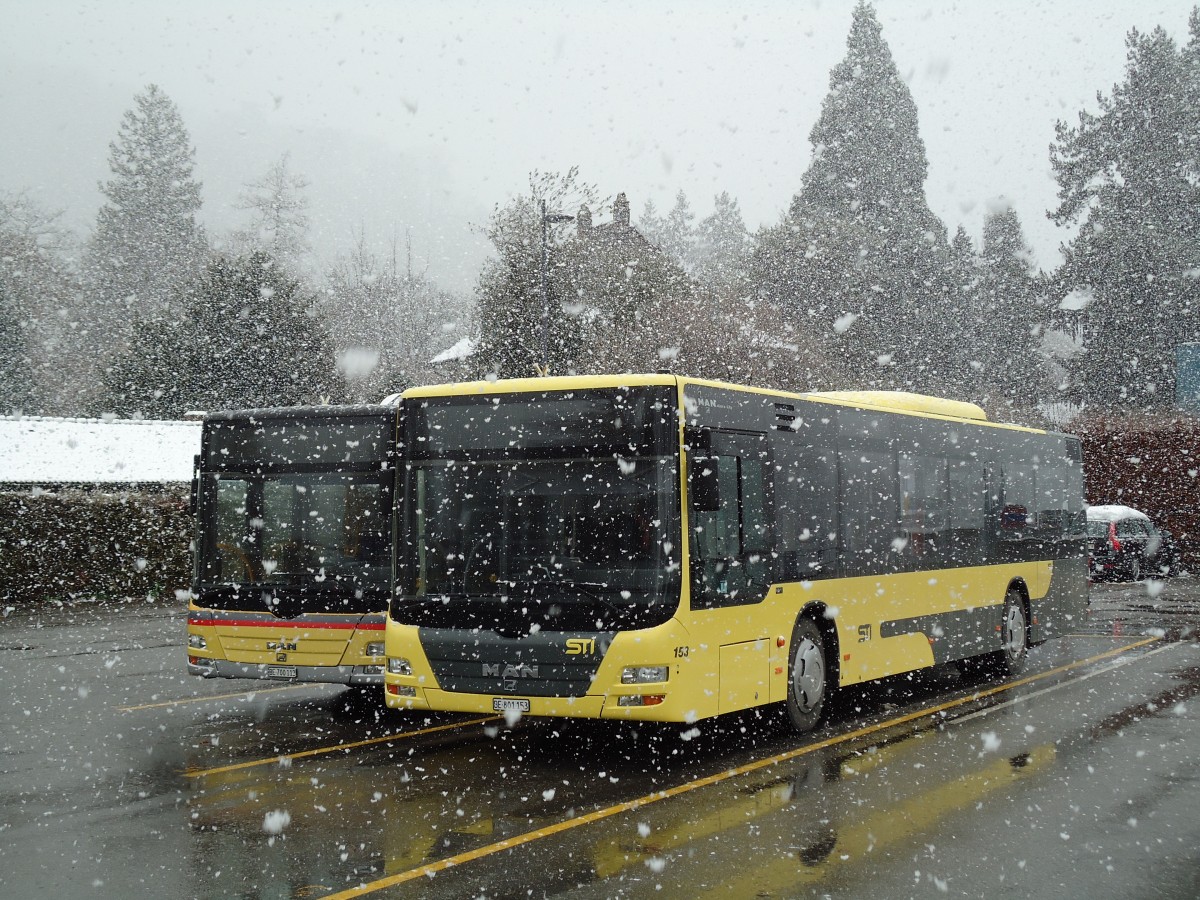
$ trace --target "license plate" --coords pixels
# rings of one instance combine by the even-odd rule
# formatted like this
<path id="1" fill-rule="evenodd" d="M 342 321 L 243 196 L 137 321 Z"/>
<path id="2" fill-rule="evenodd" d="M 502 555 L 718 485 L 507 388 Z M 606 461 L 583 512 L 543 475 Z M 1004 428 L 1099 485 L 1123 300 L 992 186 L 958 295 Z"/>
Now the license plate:
<path id="1" fill-rule="evenodd" d="M 297 668 L 294 666 L 266 666 L 266 678 L 295 679 L 297 676 Z"/>
<path id="2" fill-rule="evenodd" d="M 525 712 L 530 712 L 530 701 L 526 699 L 500 698 L 493 698 L 493 710 L 496 712 L 506 712 L 510 711 Z"/>

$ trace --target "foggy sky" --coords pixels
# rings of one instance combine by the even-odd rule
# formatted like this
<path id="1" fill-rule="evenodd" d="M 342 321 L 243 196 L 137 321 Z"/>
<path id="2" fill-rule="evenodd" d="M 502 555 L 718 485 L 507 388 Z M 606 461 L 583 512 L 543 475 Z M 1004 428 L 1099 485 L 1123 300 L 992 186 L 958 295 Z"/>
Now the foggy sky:
<path id="1" fill-rule="evenodd" d="M 389 256 L 394 235 L 403 267 L 405 236 L 411 232 L 414 267 L 455 291 L 470 288 L 487 247 L 477 230 L 495 205 L 526 189 L 530 170 L 563 172 L 573 165 L 608 198 L 624 190 L 638 218 L 648 198 L 665 214 L 682 188 L 700 217 L 711 211 L 713 195 L 725 190 L 738 199 L 750 229 L 777 221 L 798 188 L 813 151 L 807 139 L 828 90 L 830 70 L 844 57 L 854 0 L 738 3 L 658 2 L 233 2 L 0 0 L 0 191 L 26 191 L 86 238 L 102 199 L 96 184 L 108 177 L 107 150 L 134 95 L 155 82 L 175 101 L 192 136 L 204 198 L 203 219 L 215 237 L 242 222 L 236 195 L 286 151 L 293 170 L 309 178 L 314 250 L 323 264 L 349 249 L 359 232 L 376 252 Z M 1056 229 L 1044 216 L 1056 203 L 1048 151 L 1056 118 L 1073 121 L 1123 78 L 1126 32 L 1163 26 L 1182 46 L 1191 4 L 1158 0 L 1045 0 L 1037 2 L 875 0 L 874 7 L 899 70 L 913 93 L 929 160 L 928 199 L 951 233 L 962 223 L 978 244 L 984 215 L 999 202 L 1015 206 L 1039 267 L 1052 268 L 1073 231 Z"/>

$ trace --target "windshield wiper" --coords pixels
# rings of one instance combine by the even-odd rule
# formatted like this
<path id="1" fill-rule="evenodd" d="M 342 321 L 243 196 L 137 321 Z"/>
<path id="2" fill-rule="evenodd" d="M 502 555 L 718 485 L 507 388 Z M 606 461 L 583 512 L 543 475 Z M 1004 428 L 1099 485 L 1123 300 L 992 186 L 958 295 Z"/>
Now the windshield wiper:
<path id="1" fill-rule="evenodd" d="M 590 581 L 575 580 L 557 575 L 546 570 L 550 578 L 524 582 L 530 589 L 558 587 L 578 591 L 585 598 L 604 608 L 612 619 L 613 624 L 621 620 L 625 611 L 620 606 L 600 592 L 609 588 L 607 584 Z M 562 604 L 564 597 L 553 597 L 553 603 Z M 567 606 L 571 605 L 568 600 Z"/>

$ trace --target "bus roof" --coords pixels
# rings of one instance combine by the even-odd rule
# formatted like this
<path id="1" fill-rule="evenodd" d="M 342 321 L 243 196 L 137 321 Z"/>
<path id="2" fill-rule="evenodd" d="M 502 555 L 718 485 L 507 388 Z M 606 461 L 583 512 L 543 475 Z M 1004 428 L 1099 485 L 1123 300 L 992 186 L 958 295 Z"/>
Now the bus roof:
<path id="1" fill-rule="evenodd" d="M 449 396 L 503 394 L 542 391 L 563 391 L 632 386 L 690 384 L 768 395 L 972 422 L 1036 432 L 1042 429 L 1008 423 L 991 422 L 982 408 L 974 403 L 909 392 L 880 390 L 793 392 L 662 373 L 648 374 L 618 374 L 557 376 L 489 380 L 429 385 L 411 388 L 402 393 L 404 398 L 421 398 Z"/>
<path id="2" fill-rule="evenodd" d="M 849 404 L 921 413 L 952 418 L 987 421 L 986 413 L 981 407 L 973 403 L 902 391 L 880 391 L 833 391 L 809 392 L 805 396 L 817 399 L 826 399 Z"/>
<path id="3" fill-rule="evenodd" d="M 394 404 L 364 404 L 320 405 L 238 409 L 204 413 L 204 422 L 241 422 L 252 423 L 285 419 L 305 419 L 335 417 L 362 417 L 387 415 L 394 408 Z"/>

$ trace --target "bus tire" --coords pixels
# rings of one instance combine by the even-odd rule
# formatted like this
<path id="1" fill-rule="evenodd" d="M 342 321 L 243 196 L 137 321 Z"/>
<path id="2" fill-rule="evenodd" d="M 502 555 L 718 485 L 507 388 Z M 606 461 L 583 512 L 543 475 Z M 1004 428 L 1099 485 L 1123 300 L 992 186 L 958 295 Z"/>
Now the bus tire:
<path id="1" fill-rule="evenodd" d="M 1009 588 L 1005 598 L 1001 628 L 1002 648 L 989 655 L 988 660 L 991 670 L 1002 676 L 1017 676 L 1024 670 L 1029 646 L 1028 635 L 1028 624 L 1023 595 L 1015 588 Z"/>
<path id="2" fill-rule="evenodd" d="M 800 618 L 794 627 L 790 649 L 786 706 L 789 722 L 796 732 L 802 734 L 810 732 L 820 724 L 831 695 L 830 669 L 826 645 L 822 634 L 816 623 L 811 618 Z"/>

